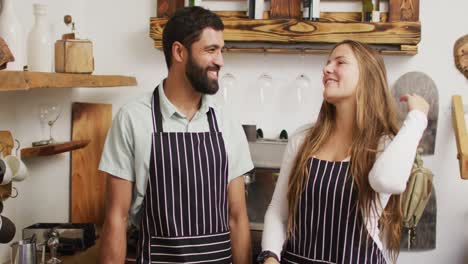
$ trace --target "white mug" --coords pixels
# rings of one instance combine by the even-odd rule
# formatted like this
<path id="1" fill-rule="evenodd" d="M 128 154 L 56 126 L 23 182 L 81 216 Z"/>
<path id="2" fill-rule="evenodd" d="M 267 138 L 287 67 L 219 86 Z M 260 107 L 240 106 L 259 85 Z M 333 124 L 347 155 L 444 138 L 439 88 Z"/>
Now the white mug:
<path id="1" fill-rule="evenodd" d="M 17 182 L 22 181 L 27 178 L 29 174 L 26 166 L 20 158 L 16 156 L 10 155 L 4 158 L 5 161 L 10 168 L 12 172 L 12 180 Z"/>
<path id="2" fill-rule="evenodd" d="M 13 174 L 9 166 L 5 160 L 4 159 L 0 159 L 0 185 L 5 185 L 11 182 L 13 175 Z"/>

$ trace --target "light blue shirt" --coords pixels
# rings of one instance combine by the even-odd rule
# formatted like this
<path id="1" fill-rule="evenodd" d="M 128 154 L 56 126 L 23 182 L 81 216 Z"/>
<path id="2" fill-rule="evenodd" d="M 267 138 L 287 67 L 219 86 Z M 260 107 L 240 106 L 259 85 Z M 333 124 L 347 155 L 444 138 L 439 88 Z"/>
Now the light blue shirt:
<path id="1" fill-rule="evenodd" d="M 131 223 L 138 226 L 140 217 L 141 205 L 145 194 L 147 182 L 149 175 L 149 165 L 151 149 L 151 135 L 153 128 L 151 106 L 152 93 L 149 93 L 123 106 L 114 118 L 112 126 L 108 133 L 98 169 L 114 176 L 133 182 L 134 186 L 131 206 L 129 214 Z M 219 128 L 225 142 L 228 160 L 228 177 L 229 181 L 253 169 L 253 164 L 251 158 L 247 141 L 240 122 L 229 113 L 214 104 L 211 96 L 203 96 L 200 108 L 190 121 L 165 96 L 162 81 L 159 87 L 159 91 L 162 122 L 164 132 L 204 132 L 209 131 L 207 113 L 210 107 L 214 108 Z"/>

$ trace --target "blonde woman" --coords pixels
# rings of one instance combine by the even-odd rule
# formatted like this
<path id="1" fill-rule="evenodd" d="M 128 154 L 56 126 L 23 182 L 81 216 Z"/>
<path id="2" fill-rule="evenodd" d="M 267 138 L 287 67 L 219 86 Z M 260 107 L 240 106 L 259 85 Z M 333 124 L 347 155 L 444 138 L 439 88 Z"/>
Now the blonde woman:
<path id="1" fill-rule="evenodd" d="M 402 126 L 398 126 L 395 103 L 388 89 L 385 66 L 381 56 L 365 44 L 353 41 L 344 41 L 334 47 L 323 70 L 324 99 L 317 122 L 313 125 L 299 130 L 289 141 L 274 194 L 266 214 L 262 243 L 262 252 L 259 257 L 259 263 L 395 263 L 399 250 L 401 212 L 400 207 L 400 195 L 405 189 L 418 144 L 427 125 L 428 103 L 421 97 L 410 93 L 399 99 L 407 102 L 408 114 Z"/>

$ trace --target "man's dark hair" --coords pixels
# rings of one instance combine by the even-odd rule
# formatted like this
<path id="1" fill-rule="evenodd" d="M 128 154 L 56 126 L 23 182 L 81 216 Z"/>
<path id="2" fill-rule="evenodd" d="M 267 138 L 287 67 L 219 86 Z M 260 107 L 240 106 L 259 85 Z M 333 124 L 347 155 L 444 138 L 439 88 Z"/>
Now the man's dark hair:
<path id="1" fill-rule="evenodd" d="M 224 30 L 224 25 L 219 16 L 212 12 L 199 6 L 187 7 L 177 10 L 167 23 L 163 31 L 163 48 L 166 62 L 168 69 L 170 68 L 172 55 L 172 46 L 175 41 L 177 41 L 181 43 L 190 51 L 192 44 L 200 39 L 200 35 L 205 28 L 210 27 L 216 30 Z"/>

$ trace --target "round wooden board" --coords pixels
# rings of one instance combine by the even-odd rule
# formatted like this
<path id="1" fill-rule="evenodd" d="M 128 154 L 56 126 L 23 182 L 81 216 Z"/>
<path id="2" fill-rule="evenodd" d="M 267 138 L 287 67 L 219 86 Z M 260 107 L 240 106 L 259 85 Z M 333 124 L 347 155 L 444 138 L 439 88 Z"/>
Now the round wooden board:
<path id="1" fill-rule="evenodd" d="M 467 78 L 468 78 L 468 33 L 457 40 L 454 45 L 454 56 L 455 64 L 458 70 Z"/>

